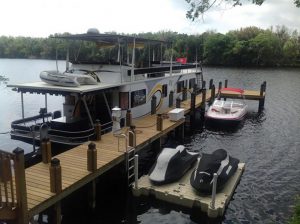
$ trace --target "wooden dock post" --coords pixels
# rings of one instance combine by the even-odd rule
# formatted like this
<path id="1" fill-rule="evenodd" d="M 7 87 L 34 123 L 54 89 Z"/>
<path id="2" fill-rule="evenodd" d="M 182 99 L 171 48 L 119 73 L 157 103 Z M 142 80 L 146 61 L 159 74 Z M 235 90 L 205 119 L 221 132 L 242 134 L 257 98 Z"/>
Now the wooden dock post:
<path id="1" fill-rule="evenodd" d="M 228 86 L 228 81 L 229 80 L 225 79 L 224 88 L 227 88 Z M 224 96 L 224 101 L 226 101 L 226 98 Z"/>
<path id="2" fill-rule="evenodd" d="M 190 112 L 190 123 L 192 128 L 194 127 L 195 121 L 196 105 L 195 107 L 196 101 L 196 94 L 197 93 L 193 92 L 191 94 L 190 109 L 191 107 Z"/>
<path id="3" fill-rule="evenodd" d="M 156 127 L 157 131 L 162 131 L 163 129 L 163 121 L 162 114 L 157 114 L 157 124 L 156 122 L 157 128 Z"/>
<path id="4" fill-rule="evenodd" d="M 87 156 L 87 170 L 91 172 L 95 172 L 97 169 L 97 153 L 96 144 L 92 142 L 88 145 Z M 89 188 L 90 188 L 88 194 L 89 207 L 93 210 L 95 209 L 96 205 L 96 183 L 95 179 L 91 181 Z"/>
<path id="5" fill-rule="evenodd" d="M 220 81 L 219 83 L 218 92 L 220 92 L 222 88 L 222 82 Z"/>
<path id="6" fill-rule="evenodd" d="M 169 107 L 173 107 L 174 97 L 174 91 L 170 91 L 169 96 Z"/>
<path id="7" fill-rule="evenodd" d="M 261 98 L 259 100 L 259 104 L 258 111 L 261 112 L 264 108 L 265 98 L 264 94 L 266 90 L 266 81 L 265 81 L 261 84 L 260 91 L 260 96 Z"/>
<path id="8" fill-rule="evenodd" d="M 49 138 L 45 139 L 42 139 L 41 147 L 42 157 L 42 162 L 46 164 L 49 163 L 50 163 L 52 155 L 51 148 L 51 143 Z"/>
<path id="9" fill-rule="evenodd" d="M 215 86 L 213 83 L 211 90 L 211 96 L 209 104 L 211 105 L 214 101 L 215 99 Z"/>
<path id="10" fill-rule="evenodd" d="M 129 134 L 128 132 L 129 142 L 129 146 L 134 147 L 136 147 L 136 138 L 135 131 L 135 127 L 133 124 L 131 127 L 130 125 Z"/>
<path id="11" fill-rule="evenodd" d="M 94 126 L 95 130 L 95 136 L 97 141 L 100 141 L 101 139 L 101 125 L 100 120 L 97 119 Z"/>
<path id="12" fill-rule="evenodd" d="M 202 89 L 202 100 L 200 108 L 201 121 L 204 121 L 204 117 L 206 104 L 206 89 L 204 89 L 206 88 Z"/>
<path id="13" fill-rule="evenodd" d="M 57 194 L 61 192 L 62 190 L 62 177 L 61 172 L 60 160 L 56 158 L 55 158 L 51 160 L 51 164 L 49 168 L 50 174 L 50 191 Z M 51 217 L 48 218 L 52 219 L 50 223 L 54 223 L 59 224 L 61 223 L 61 203 L 59 200 L 53 207 L 53 213 Z"/>
<path id="14" fill-rule="evenodd" d="M 132 115 L 131 110 L 128 109 L 126 113 L 126 126 L 129 127 L 132 125 Z"/>
<path id="15" fill-rule="evenodd" d="M 151 115 L 156 114 L 156 97 L 157 96 L 153 95 L 151 101 Z"/>
<path id="16" fill-rule="evenodd" d="M 187 88 L 185 87 L 183 88 L 182 97 L 182 101 L 188 100 L 187 99 Z"/>
<path id="17" fill-rule="evenodd" d="M 16 148 L 13 152 L 15 155 L 15 174 L 16 188 L 17 208 L 17 222 L 15 223 L 22 224 L 28 224 L 29 222 L 28 212 L 27 195 L 26 184 L 25 175 L 24 154 L 24 150 L 20 148 Z"/>
<path id="18" fill-rule="evenodd" d="M 56 193 L 56 194 L 61 192 L 62 188 L 62 178 L 61 171 L 60 160 L 56 158 L 54 158 L 51 160 L 51 164 L 49 168 L 50 174 L 50 190 L 52 193 Z"/>
<path id="19" fill-rule="evenodd" d="M 176 108 L 180 108 L 181 106 L 181 100 L 178 96 L 178 98 L 176 98 Z"/>
<path id="20" fill-rule="evenodd" d="M 89 142 L 87 153 L 87 170 L 91 172 L 94 172 L 97 168 L 97 153 L 96 144 L 92 142 L 90 144 Z"/>
<path id="21" fill-rule="evenodd" d="M 209 84 L 209 89 L 211 89 L 213 84 L 213 79 L 210 79 Z"/>
<path id="22" fill-rule="evenodd" d="M 204 79 L 202 82 L 202 89 L 206 88 L 206 81 Z"/>

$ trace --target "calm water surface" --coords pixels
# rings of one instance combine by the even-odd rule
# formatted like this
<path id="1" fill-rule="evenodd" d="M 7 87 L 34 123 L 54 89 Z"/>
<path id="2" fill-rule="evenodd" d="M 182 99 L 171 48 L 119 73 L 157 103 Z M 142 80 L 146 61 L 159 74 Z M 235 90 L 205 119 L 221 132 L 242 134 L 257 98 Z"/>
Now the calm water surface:
<path id="1" fill-rule="evenodd" d="M 115 182 L 117 178 L 108 177 L 104 180 L 110 182 L 109 187 L 105 187 L 105 184 L 98 184 L 99 198 L 95 213 L 76 214 L 81 208 L 78 201 L 74 200 L 72 204 L 72 211 L 66 212 L 63 221 L 67 223 L 201 223 L 286 223 L 291 214 L 295 196 L 300 193 L 300 90 L 300 69 L 240 69 L 218 68 L 204 68 L 204 77 L 208 83 L 211 77 L 216 83 L 229 79 L 229 86 L 258 90 L 262 81 L 267 81 L 267 93 L 264 112 L 260 114 L 257 113 L 258 101 L 248 101 L 249 113 L 244 123 L 235 130 L 218 130 L 206 128 L 185 139 L 186 145 L 204 152 L 210 153 L 218 148 L 224 148 L 233 156 L 246 163 L 246 169 L 222 220 L 208 220 L 200 216 L 195 218 L 194 212 L 179 209 L 161 202 L 153 200 L 130 200 L 130 207 L 124 193 Z M 18 60 L 0 59 L 0 75 L 4 75 L 9 79 L 8 83 L 39 81 L 39 71 L 55 69 L 55 62 L 44 60 Z M 6 83 L 0 83 L 0 133 L 9 131 L 11 121 L 21 117 L 21 103 L 19 94 L 6 87 Z M 40 107 L 44 107 L 44 97 L 25 94 L 25 115 L 29 116 L 38 113 Z M 27 152 L 31 151 L 31 146 L 20 142 L 10 140 L 9 134 L 0 134 L 0 149 L 11 150 L 18 146 L 24 147 Z M 48 97 L 50 111 L 61 108 L 62 98 Z M 65 64 L 59 61 L 59 66 L 62 70 Z"/>

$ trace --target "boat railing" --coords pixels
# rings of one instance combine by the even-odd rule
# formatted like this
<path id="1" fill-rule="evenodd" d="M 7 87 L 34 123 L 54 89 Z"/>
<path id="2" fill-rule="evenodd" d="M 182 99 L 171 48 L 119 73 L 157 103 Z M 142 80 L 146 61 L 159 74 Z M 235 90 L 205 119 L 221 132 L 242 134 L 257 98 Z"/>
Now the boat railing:
<path id="1" fill-rule="evenodd" d="M 134 76 L 133 81 L 143 80 L 148 79 L 163 77 L 172 75 L 173 73 L 176 74 L 180 73 L 181 74 L 188 74 L 196 72 L 197 66 L 196 64 L 179 64 L 181 65 L 176 64 L 178 65 L 173 65 L 172 67 L 164 65 L 160 66 L 143 68 L 135 68 L 134 70 L 127 68 L 126 67 L 125 72 L 122 73 L 122 82 L 128 82 L 132 81 L 131 79 L 131 75 L 133 72 Z"/>
<path id="2" fill-rule="evenodd" d="M 41 114 L 30 117 L 25 118 L 16 120 L 11 123 L 11 128 L 24 131 L 31 131 L 31 126 L 25 126 L 30 122 L 34 122 L 35 125 L 39 124 L 38 123 L 37 121 L 42 119 L 44 124 L 46 118 L 47 120 L 50 117 L 52 117 L 52 113 L 43 113 L 45 114 Z"/>

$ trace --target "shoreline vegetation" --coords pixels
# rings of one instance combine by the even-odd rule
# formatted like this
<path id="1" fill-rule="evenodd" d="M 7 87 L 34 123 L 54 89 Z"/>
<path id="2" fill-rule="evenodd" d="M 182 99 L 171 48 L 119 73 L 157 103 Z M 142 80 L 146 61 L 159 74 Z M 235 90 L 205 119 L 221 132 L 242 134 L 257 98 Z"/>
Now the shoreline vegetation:
<path id="1" fill-rule="evenodd" d="M 207 31 L 201 34 L 194 35 L 180 34 L 176 32 L 168 31 L 162 31 L 155 33 L 128 34 L 140 37 L 161 40 L 172 42 L 173 50 L 173 60 L 178 57 L 187 57 L 188 62 L 202 61 L 204 65 L 217 66 L 244 67 L 300 67 L 300 35 L 297 30 L 291 31 L 286 26 L 276 26 L 275 28 L 263 29 L 256 27 L 249 27 L 227 32 L 226 34 L 222 34 L 215 31 Z M 117 55 L 118 46 L 105 49 L 101 49 L 97 52 L 93 51 L 93 43 L 75 41 L 71 43 L 60 39 L 51 38 L 68 33 L 51 35 L 47 38 L 15 37 L 0 36 L 0 58 L 37 59 L 56 59 L 65 60 L 66 50 L 69 46 L 71 61 L 76 59 L 81 61 L 88 60 L 92 58 L 100 61 L 117 60 L 110 55 Z M 145 44 L 144 48 L 136 50 L 137 65 L 146 66 L 151 58 L 160 59 L 161 46 L 152 46 L 149 50 L 149 45 Z M 170 45 L 166 50 L 163 56 L 163 60 L 170 60 L 171 52 Z M 79 49 L 81 44 L 81 53 L 77 55 Z M 124 48 L 123 57 L 127 55 Z M 110 34 L 116 34 L 114 31 Z"/>
<path id="2" fill-rule="evenodd" d="M 296 198 L 295 206 L 293 215 L 292 216 L 289 222 L 289 224 L 300 224 L 300 196 L 299 194 Z"/>

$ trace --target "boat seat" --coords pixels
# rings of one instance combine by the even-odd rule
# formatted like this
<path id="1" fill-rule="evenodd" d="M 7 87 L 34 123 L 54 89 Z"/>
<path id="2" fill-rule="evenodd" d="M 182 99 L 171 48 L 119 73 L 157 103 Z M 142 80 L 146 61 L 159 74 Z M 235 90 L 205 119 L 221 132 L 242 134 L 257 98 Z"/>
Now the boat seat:
<path id="1" fill-rule="evenodd" d="M 60 118 L 62 115 L 60 110 L 56 111 L 54 111 L 52 117 L 52 119 Z"/>

